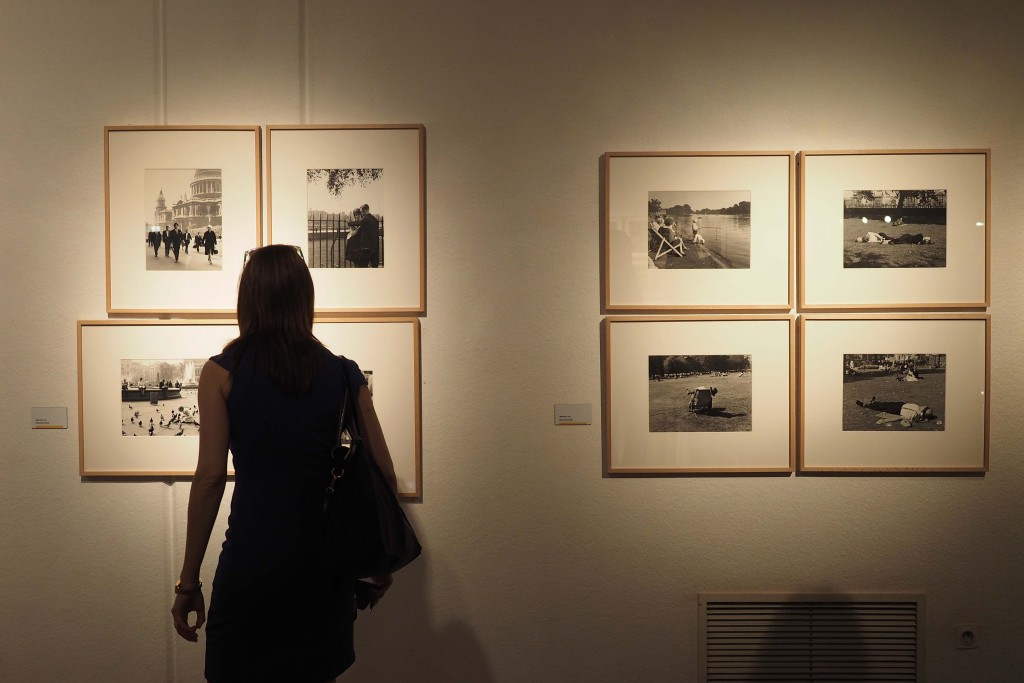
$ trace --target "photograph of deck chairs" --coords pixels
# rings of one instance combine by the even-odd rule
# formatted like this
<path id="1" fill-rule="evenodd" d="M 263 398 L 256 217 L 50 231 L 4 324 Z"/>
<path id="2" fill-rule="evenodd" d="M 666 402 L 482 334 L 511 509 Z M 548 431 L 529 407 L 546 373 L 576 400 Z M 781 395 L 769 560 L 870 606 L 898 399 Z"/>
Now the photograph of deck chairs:
<path id="1" fill-rule="evenodd" d="M 650 236 L 648 267 L 662 269 L 729 269 L 750 267 L 750 222 L 751 208 L 749 191 L 719 191 L 701 192 L 679 191 L 650 191 L 648 202 L 648 213 Z"/>
<path id="2" fill-rule="evenodd" d="M 990 318 L 985 314 L 886 314 L 869 315 L 818 314 L 801 317 L 801 425 L 800 470 L 805 471 L 949 472 L 987 472 L 988 456 Z"/>
<path id="3" fill-rule="evenodd" d="M 111 314 L 234 315 L 235 289 L 246 251 L 262 245 L 261 134 L 260 126 L 108 126 L 104 128 L 106 226 L 107 312 Z"/>
<path id="4" fill-rule="evenodd" d="M 603 420 L 605 436 L 605 472 L 621 475 L 765 472 L 791 472 L 795 465 L 795 338 L 793 317 L 786 315 L 699 317 L 608 317 L 603 322 L 604 372 Z"/>
<path id="5" fill-rule="evenodd" d="M 792 306 L 795 154 L 788 152 L 608 152 L 603 156 L 604 304 L 608 311 L 787 310 Z"/>
<path id="6" fill-rule="evenodd" d="M 301 246 L 317 289 L 316 313 L 422 313 L 425 309 L 425 133 L 422 124 L 355 126 L 328 125 L 296 126 L 272 125 L 267 127 L 267 188 L 268 242 Z"/>
<path id="7" fill-rule="evenodd" d="M 893 151 L 819 151 L 799 153 L 801 193 L 798 286 L 800 307 L 808 310 L 854 310 L 943 309 L 963 307 L 983 307 L 989 304 L 989 263 L 990 259 L 989 192 L 990 157 L 988 150 L 902 150 Z"/>

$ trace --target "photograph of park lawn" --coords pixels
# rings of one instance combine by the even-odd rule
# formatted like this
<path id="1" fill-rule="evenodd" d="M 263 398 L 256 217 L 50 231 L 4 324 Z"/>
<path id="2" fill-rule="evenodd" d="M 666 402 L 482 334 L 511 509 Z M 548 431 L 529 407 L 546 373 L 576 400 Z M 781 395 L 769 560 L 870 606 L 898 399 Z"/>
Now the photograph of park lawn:
<path id="1" fill-rule="evenodd" d="M 895 354 L 843 354 L 843 431 L 945 431 L 946 381 L 946 354 Z M 922 409 L 927 406 L 931 415 L 928 419 L 905 419 L 913 414 L 915 407 Z M 901 405 L 912 404 L 906 411 L 901 411 Z"/>
<path id="2" fill-rule="evenodd" d="M 886 268 L 945 267 L 947 246 L 946 213 L 947 190 L 942 189 L 924 190 L 854 190 L 844 192 L 843 268 Z"/>
<path id="3" fill-rule="evenodd" d="M 649 432 L 728 432 L 752 430 L 752 368 L 750 355 L 649 355 Z"/>

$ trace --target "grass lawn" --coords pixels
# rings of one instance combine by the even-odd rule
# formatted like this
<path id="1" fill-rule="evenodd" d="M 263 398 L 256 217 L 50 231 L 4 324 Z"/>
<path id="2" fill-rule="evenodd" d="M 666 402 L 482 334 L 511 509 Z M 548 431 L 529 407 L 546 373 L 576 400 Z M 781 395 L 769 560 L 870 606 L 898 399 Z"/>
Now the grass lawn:
<path id="1" fill-rule="evenodd" d="M 657 381 L 649 381 L 649 431 L 654 432 L 717 432 L 750 431 L 752 427 L 751 407 L 752 403 L 751 373 L 747 372 L 740 376 L 736 373 L 726 377 L 704 375 Z M 718 388 L 718 393 L 713 400 L 713 409 L 706 414 L 690 412 L 686 409 L 691 398 L 686 392 L 701 386 Z"/>
<path id="2" fill-rule="evenodd" d="M 867 373 L 844 377 L 843 396 L 843 431 L 850 431 L 945 431 L 945 372 L 941 370 L 918 370 L 922 380 L 915 382 L 898 382 L 895 374 L 879 373 Z M 877 424 L 880 413 L 855 405 L 856 400 L 868 401 L 873 395 L 880 401 L 899 401 L 929 406 L 936 415 L 938 419 L 921 422 L 914 422 L 910 428 L 904 427 L 897 421 Z"/>
<path id="3" fill-rule="evenodd" d="M 861 219 L 849 218 L 844 221 L 843 256 L 843 264 L 845 268 L 901 268 L 924 267 L 946 267 L 946 224 L 923 224 L 911 223 L 894 227 L 884 221 L 870 220 L 865 224 Z M 898 237 L 904 233 L 915 234 L 920 233 L 932 239 L 933 244 L 900 244 L 860 243 L 853 241 L 858 237 L 868 232 L 883 232 L 891 237 Z"/>

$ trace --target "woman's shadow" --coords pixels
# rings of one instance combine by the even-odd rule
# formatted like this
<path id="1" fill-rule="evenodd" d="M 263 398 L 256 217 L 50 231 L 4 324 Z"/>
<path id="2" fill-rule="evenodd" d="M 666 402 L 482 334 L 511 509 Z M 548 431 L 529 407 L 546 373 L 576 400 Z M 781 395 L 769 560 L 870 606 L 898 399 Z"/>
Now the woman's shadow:
<path id="1" fill-rule="evenodd" d="M 458 616 L 470 612 L 469 607 L 457 588 L 458 583 L 454 576 L 434 577 L 434 566 L 429 555 L 429 542 L 419 531 L 425 548 L 423 555 L 412 564 L 395 574 L 393 586 L 373 611 L 360 611 L 355 622 L 356 663 L 339 679 L 348 683 L 361 681 L 402 680 L 423 682 L 473 681 L 477 683 L 492 683 L 495 679 L 480 642 L 468 624 Z M 448 589 L 442 592 L 447 602 L 439 612 L 443 615 L 455 615 L 443 623 L 438 623 L 431 605 L 430 585 L 439 585 L 442 580 Z"/>

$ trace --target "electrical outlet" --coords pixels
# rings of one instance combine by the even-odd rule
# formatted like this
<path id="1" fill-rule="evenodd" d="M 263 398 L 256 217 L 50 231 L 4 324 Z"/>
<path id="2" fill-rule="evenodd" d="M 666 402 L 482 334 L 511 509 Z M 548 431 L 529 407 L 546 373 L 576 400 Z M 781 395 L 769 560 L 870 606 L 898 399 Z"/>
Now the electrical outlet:
<path id="1" fill-rule="evenodd" d="M 980 643 L 980 636 L 977 624 L 960 624 L 956 626 L 955 639 L 955 645 L 957 649 L 974 649 L 979 647 Z"/>

